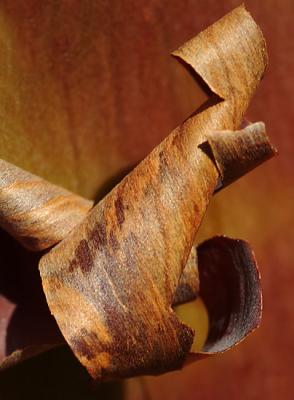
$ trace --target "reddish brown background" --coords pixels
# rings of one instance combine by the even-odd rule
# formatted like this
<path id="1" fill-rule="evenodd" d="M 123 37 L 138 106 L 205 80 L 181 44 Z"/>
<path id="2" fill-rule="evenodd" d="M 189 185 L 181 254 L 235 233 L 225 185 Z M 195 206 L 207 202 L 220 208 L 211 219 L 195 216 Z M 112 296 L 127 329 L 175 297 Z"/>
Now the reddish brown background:
<path id="1" fill-rule="evenodd" d="M 201 91 L 167 54 L 240 3 L 233 0 L 210 0 L 80 1 L 0 0 L 0 156 L 86 196 L 101 197 L 115 177 L 139 160 L 200 104 Z M 261 268 L 264 293 L 264 315 L 262 327 L 243 344 L 224 355 L 195 364 L 182 371 L 155 378 L 133 380 L 124 385 L 109 384 L 100 386 L 93 392 L 87 387 L 86 378 L 74 361 L 64 367 L 62 351 L 22 366 L 0 378 L 0 398 L 84 398 L 174 399 L 292 399 L 294 318 L 293 311 L 294 274 L 292 257 L 293 227 L 293 119 L 294 85 L 292 76 L 294 68 L 293 27 L 294 4 L 292 0 L 250 0 L 245 3 L 263 30 L 268 44 L 270 63 L 268 72 L 248 112 L 249 120 L 265 120 L 270 138 L 279 149 L 280 155 L 214 198 L 199 235 L 199 241 L 218 232 L 247 239 L 253 244 Z M 3 296 L 0 305 L 0 328 L 7 323 L 1 317 L 4 307 Z"/>

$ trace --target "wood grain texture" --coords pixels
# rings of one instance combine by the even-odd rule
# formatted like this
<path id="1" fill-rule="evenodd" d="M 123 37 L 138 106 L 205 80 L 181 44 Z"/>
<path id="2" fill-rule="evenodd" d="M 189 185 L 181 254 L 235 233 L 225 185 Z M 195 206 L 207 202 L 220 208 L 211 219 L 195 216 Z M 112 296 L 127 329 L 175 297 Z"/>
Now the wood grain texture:
<path id="1" fill-rule="evenodd" d="M 171 308 L 172 300 L 205 211 L 218 182 L 219 172 L 214 162 L 201 147 L 213 131 L 234 130 L 238 128 L 251 98 L 264 72 L 267 59 L 264 40 L 259 29 L 249 14 L 243 7 L 239 7 L 182 47 L 175 54 L 192 67 L 216 94 L 224 99 L 194 115 L 177 128 L 88 214 L 82 223 L 40 260 L 40 270 L 44 289 L 49 306 L 64 336 L 77 357 L 95 379 L 105 379 L 150 373 L 154 374 L 181 367 L 195 335 L 191 329 L 178 321 Z"/>
<path id="2" fill-rule="evenodd" d="M 7 250 L 4 257 L 2 252 L 0 276 L 0 292 L 4 291 L 7 300 L 0 299 L 0 328 L 8 333 L 2 336 L 0 346 L 0 370 L 4 371 L 21 364 L 30 359 L 49 351 L 55 352 L 55 348 L 63 344 L 63 347 L 68 347 L 58 328 L 47 307 L 42 290 L 37 263 L 41 255 L 26 250 L 5 233 L 1 232 L 1 243 Z M 195 258 L 197 249 L 193 248 L 192 254 L 183 273 L 181 280 L 177 289 L 178 299 L 174 299 L 173 304 L 179 303 L 195 297 L 199 290 L 198 270 Z M 14 244 L 13 248 L 10 247 L 10 241 Z M 11 314 L 7 319 L 7 312 Z M 10 287 L 6 284 L 10 282 Z"/>
<path id="3" fill-rule="evenodd" d="M 34 251 L 40 251 L 54 245 L 65 237 L 84 217 L 93 206 L 93 202 L 85 199 L 66 190 L 52 184 L 3 160 L 0 160 L 0 226 L 12 235 L 15 239 L 19 241 L 27 248 Z"/>

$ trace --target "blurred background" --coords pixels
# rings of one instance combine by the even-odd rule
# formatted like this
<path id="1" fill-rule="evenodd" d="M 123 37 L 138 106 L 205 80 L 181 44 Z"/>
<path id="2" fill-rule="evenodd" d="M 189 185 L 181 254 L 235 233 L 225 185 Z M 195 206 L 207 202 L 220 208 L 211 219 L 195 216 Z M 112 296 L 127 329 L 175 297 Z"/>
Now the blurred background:
<path id="1" fill-rule="evenodd" d="M 168 53 L 241 3 L 234 0 L 117 0 L 110 2 L 99 0 L 82 1 L 76 0 L 0 0 L 0 157 L 87 197 L 99 199 L 134 165 L 205 100 L 205 94 Z M 272 141 L 279 150 L 279 155 L 219 194 L 213 199 L 196 241 L 201 241 L 217 233 L 248 240 L 254 248 L 261 271 L 264 296 L 264 314 L 261 328 L 236 348 L 222 355 L 196 363 L 180 371 L 157 377 L 138 378 L 119 383 L 102 384 L 95 388 L 89 384 L 87 375 L 69 352 L 61 348 L 25 363 L 0 375 L 0 399 L 96 399 L 100 398 L 127 399 L 242 399 L 292 399 L 294 318 L 293 308 L 294 276 L 292 249 L 294 234 L 293 140 L 294 60 L 294 2 L 290 0 L 247 0 L 246 6 L 262 29 L 268 45 L 269 65 L 267 73 L 247 113 L 249 121 L 263 120 Z M 5 234 L 0 234 L 0 358 L 25 343 L 25 338 L 39 337 L 48 333 L 47 325 L 42 323 L 43 305 L 33 315 L 31 306 L 40 294 L 39 278 L 30 256 L 26 254 Z"/>

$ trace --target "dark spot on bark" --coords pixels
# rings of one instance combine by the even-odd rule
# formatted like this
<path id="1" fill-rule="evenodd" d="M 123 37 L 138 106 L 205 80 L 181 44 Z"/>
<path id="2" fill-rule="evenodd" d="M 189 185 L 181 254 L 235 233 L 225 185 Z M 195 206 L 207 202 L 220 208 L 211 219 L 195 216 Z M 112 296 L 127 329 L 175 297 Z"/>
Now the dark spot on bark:
<path id="1" fill-rule="evenodd" d="M 75 252 L 77 260 L 81 269 L 83 273 L 86 273 L 90 271 L 93 265 L 93 261 L 90 249 L 89 248 L 87 241 L 84 239 L 82 239 Z"/>
<path id="2" fill-rule="evenodd" d="M 73 272 L 77 267 L 81 267 L 80 268 L 83 273 L 87 273 L 92 270 L 93 263 L 93 259 L 87 242 L 85 239 L 81 240 L 78 246 L 75 251 L 75 257 L 71 262 L 69 266 L 69 272 Z"/>
<path id="3" fill-rule="evenodd" d="M 88 331 L 87 329 L 83 328 L 81 330 L 81 336 L 83 337 L 87 337 L 88 341 L 93 342 L 91 343 L 98 342 L 98 337 L 96 333 L 92 331 Z"/>
<path id="4" fill-rule="evenodd" d="M 76 259 L 73 259 L 70 263 L 68 270 L 71 274 L 78 266 L 78 264 L 76 260 Z"/>
<path id="5" fill-rule="evenodd" d="M 113 250 L 113 251 L 117 251 L 118 250 L 120 246 L 119 247 L 119 243 L 114 233 L 113 232 L 112 230 L 110 233 L 109 241 L 110 239 L 110 244 Z"/>
<path id="6" fill-rule="evenodd" d="M 160 151 L 159 154 L 159 161 L 160 159 L 159 167 L 159 171 L 162 178 L 164 178 L 168 169 L 168 163 L 167 158 L 164 152 L 165 151 Z"/>
<path id="7" fill-rule="evenodd" d="M 119 226 L 121 226 L 123 223 L 125 219 L 124 212 L 124 207 L 122 199 L 118 194 L 116 201 L 115 200 L 115 205 L 116 215 Z"/>
<path id="8" fill-rule="evenodd" d="M 182 327 L 180 323 L 172 316 L 168 318 L 164 315 L 162 320 L 151 323 L 147 321 L 138 320 L 138 316 L 135 312 L 121 313 L 115 313 L 109 302 L 104 305 L 106 313 L 107 325 L 112 334 L 112 342 L 104 348 L 111 356 L 112 367 L 117 371 L 117 376 L 122 378 L 139 374 L 137 373 L 151 374 L 155 374 L 178 368 L 182 365 L 184 359 L 191 346 L 194 336 L 190 328 Z M 146 298 L 142 295 L 141 305 L 146 303 Z M 137 293 L 136 300 L 140 299 L 140 293 Z M 174 341 L 174 334 L 176 334 L 178 340 Z M 170 330 L 169 334 L 166 330 Z"/>
<path id="9" fill-rule="evenodd" d="M 95 349 L 91 349 L 91 348 L 82 337 L 71 337 L 69 341 L 73 350 L 81 356 L 85 357 L 89 360 L 93 359 L 95 356 Z"/>
<path id="10" fill-rule="evenodd" d="M 105 225 L 101 224 L 102 223 L 97 223 L 94 228 L 90 235 L 90 240 L 93 241 L 94 247 L 99 250 L 102 250 L 103 247 L 106 246 L 107 242 L 107 235 Z"/>

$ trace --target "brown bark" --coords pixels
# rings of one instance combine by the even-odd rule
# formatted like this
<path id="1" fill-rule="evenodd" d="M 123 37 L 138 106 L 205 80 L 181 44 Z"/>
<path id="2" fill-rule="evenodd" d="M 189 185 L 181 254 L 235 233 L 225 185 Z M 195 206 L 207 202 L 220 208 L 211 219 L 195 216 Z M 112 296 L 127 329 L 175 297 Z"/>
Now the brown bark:
<path id="1" fill-rule="evenodd" d="M 203 145 L 214 131 L 236 130 L 240 124 L 244 113 L 255 90 L 264 73 L 267 59 L 264 40 L 259 29 L 251 17 L 243 7 L 239 7 L 174 53 L 198 72 L 213 92 L 223 100 L 191 117 L 170 134 L 166 139 L 110 192 L 66 238 L 41 259 L 40 270 L 44 289 L 49 306 L 63 334 L 80 361 L 95 379 L 121 377 L 145 373 L 158 373 L 181 366 L 191 346 L 194 334 L 191 329 L 178 321 L 171 307 L 173 297 L 194 241 L 199 226 L 210 199 L 217 186 L 219 174 L 215 163 L 203 149 Z M 257 124 L 257 139 L 261 137 L 267 148 L 256 146 L 255 141 L 246 141 L 254 147 L 249 159 L 251 167 L 252 155 L 269 158 L 275 153 L 262 134 L 263 126 Z M 240 145 L 238 133 L 234 147 L 240 146 L 240 158 L 244 157 L 244 147 Z M 242 160 L 240 171 L 244 173 Z"/>

